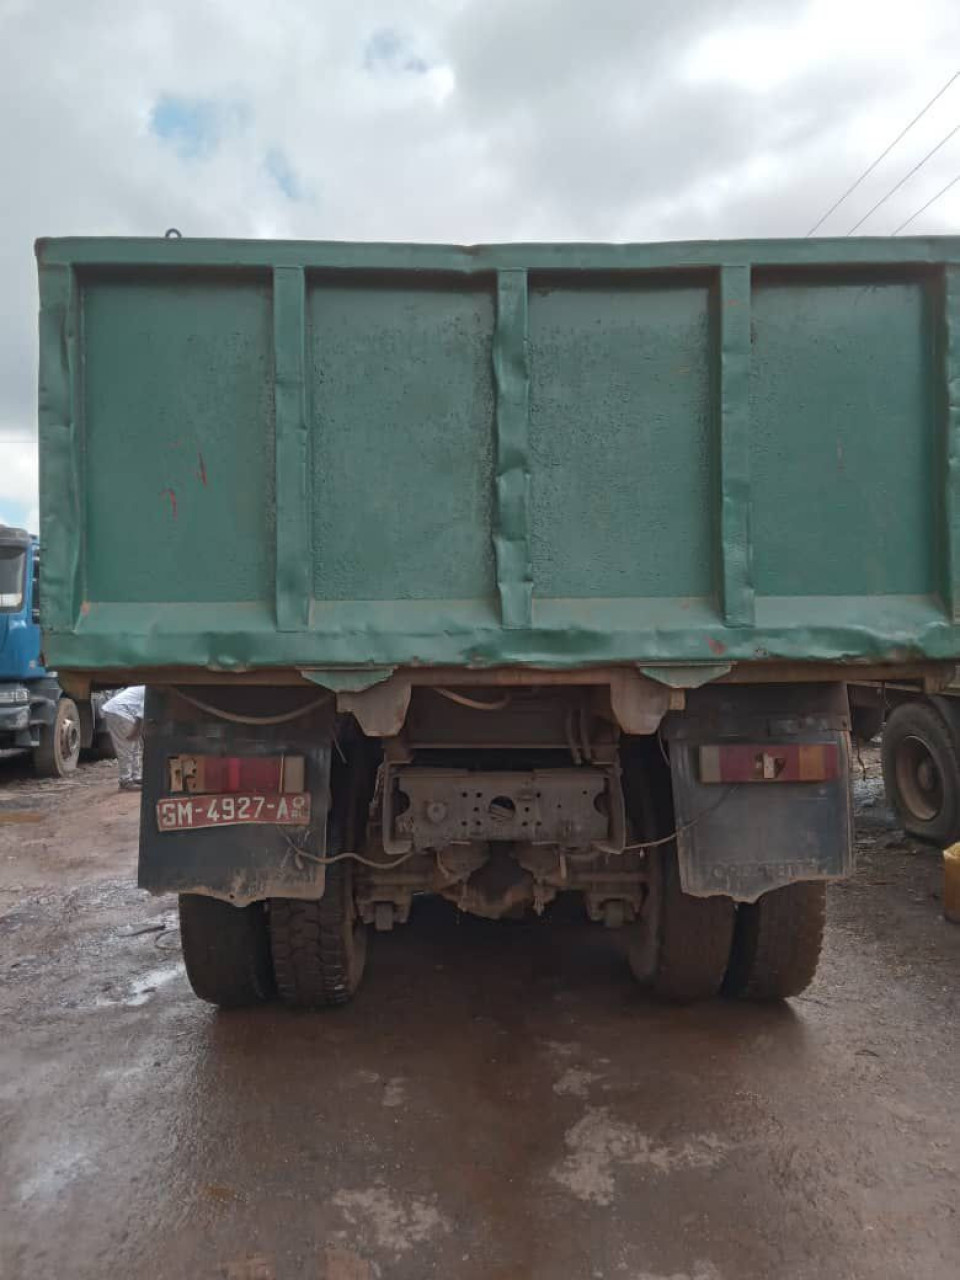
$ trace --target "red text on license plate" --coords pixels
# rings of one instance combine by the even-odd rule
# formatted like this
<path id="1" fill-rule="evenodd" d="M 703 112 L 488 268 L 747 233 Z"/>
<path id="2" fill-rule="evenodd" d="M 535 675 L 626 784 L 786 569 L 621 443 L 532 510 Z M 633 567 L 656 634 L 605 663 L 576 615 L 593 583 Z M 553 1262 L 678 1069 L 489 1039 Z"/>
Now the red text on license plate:
<path id="1" fill-rule="evenodd" d="M 157 824 L 159 832 L 184 830 L 224 825 L 251 824 L 306 825 L 310 819 L 310 794 L 305 792 L 291 793 L 200 795 L 162 799 L 156 804 Z"/>

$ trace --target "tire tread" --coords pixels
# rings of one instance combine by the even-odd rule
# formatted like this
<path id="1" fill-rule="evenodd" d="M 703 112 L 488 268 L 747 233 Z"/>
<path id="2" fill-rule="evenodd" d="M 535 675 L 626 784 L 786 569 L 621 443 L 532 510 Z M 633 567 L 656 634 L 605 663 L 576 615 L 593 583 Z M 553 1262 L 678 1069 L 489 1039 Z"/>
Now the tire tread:
<path id="1" fill-rule="evenodd" d="M 724 988 L 725 994 L 749 1000 L 777 1000 L 799 995 L 810 985 L 816 973 L 821 952 L 826 916 L 826 885 L 822 882 L 801 882 L 770 891 L 754 903 L 738 907 L 733 950 Z"/>
<path id="2" fill-rule="evenodd" d="M 724 897 L 699 898 L 682 892 L 676 854 L 672 850 L 662 860 L 662 896 L 657 964 L 652 983 L 653 992 L 658 998 L 671 1003 L 685 1004 L 712 998 L 719 993 L 726 973 L 734 932 L 735 906 L 732 899 Z"/>
<path id="3" fill-rule="evenodd" d="M 269 1000 L 275 992 L 263 903 L 255 903 L 245 907 L 235 907 L 221 900 L 195 894 L 182 894 L 179 898 L 180 935 L 183 957 L 191 987 L 199 998 L 222 1008 L 239 1008 Z"/>
<path id="4" fill-rule="evenodd" d="M 355 992 L 360 976 L 351 974 L 349 953 L 344 931 L 344 918 L 350 906 L 350 878 L 344 863 L 328 866 L 324 896 L 319 901 L 279 898 L 271 900 L 270 938 L 277 989 L 282 1000 L 291 1006 L 311 1008 L 336 1006 L 348 1003 Z"/>

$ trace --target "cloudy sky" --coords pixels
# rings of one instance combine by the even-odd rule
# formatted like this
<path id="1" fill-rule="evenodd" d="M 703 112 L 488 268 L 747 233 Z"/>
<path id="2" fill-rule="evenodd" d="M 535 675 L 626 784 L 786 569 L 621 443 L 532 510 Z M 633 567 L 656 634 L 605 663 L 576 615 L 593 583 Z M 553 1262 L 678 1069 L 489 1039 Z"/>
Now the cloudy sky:
<path id="1" fill-rule="evenodd" d="M 424 240 L 647 240 L 802 235 L 960 67 L 960 2 L 953 0 L 445 0 L 0 0 L 0 520 L 36 526 L 36 291 L 32 242 L 39 235 L 159 235 L 173 224 L 187 235 Z M 818 233 L 843 235 L 960 121 L 959 78 Z M 862 234 L 887 235 L 960 173 L 960 130 L 860 228 Z M 907 229 L 918 234 L 960 232 L 960 182 Z"/>

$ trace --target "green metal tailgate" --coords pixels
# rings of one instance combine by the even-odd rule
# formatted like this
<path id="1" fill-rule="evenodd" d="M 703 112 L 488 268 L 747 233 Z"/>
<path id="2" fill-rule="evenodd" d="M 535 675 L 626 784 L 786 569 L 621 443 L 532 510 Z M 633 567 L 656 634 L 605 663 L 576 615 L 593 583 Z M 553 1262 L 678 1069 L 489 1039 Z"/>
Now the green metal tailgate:
<path id="1" fill-rule="evenodd" d="M 360 244 L 98 239 L 40 241 L 40 411 L 44 629 L 47 662 L 63 669 L 179 666 L 219 668 L 530 664 L 560 668 L 610 662 L 696 663 L 782 659 L 891 662 L 960 658 L 960 239 L 822 240 L 613 246 L 525 245 L 471 248 Z"/>

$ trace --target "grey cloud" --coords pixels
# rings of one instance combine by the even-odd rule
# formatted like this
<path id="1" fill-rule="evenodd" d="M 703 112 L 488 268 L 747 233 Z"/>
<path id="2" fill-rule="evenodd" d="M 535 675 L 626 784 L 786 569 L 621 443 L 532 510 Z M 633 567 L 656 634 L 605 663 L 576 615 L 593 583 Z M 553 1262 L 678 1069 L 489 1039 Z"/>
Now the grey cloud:
<path id="1" fill-rule="evenodd" d="M 416 50 L 412 41 L 409 37 L 393 28 L 386 27 L 375 30 L 366 41 L 363 52 L 363 64 L 366 69 L 374 72 L 384 70 L 397 73 L 426 74 L 431 68 L 431 64 Z"/>

